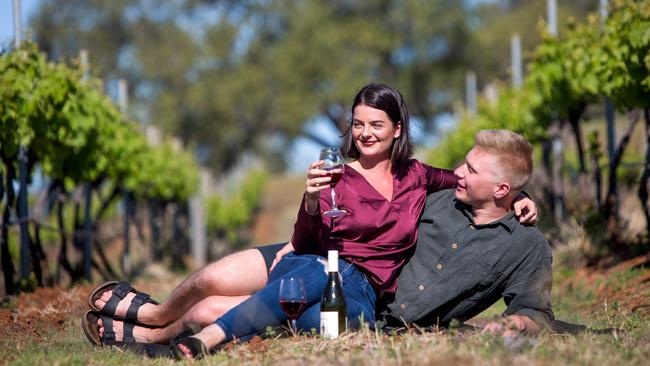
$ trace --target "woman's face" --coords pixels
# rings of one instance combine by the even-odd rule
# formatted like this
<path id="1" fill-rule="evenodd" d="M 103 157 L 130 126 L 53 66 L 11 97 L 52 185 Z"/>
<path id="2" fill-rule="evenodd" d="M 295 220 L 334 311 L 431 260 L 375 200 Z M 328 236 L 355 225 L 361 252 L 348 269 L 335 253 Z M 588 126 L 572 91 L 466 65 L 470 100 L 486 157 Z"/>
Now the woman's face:
<path id="1" fill-rule="evenodd" d="M 382 110 L 360 104 L 354 108 L 352 124 L 352 137 L 356 146 L 360 153 L 360 157 L 364 158 L 385 159 L 390 159 L 394 139 L 398 138 L 401 133 L 401 121 L 394 125 L 386 113 Z"/>

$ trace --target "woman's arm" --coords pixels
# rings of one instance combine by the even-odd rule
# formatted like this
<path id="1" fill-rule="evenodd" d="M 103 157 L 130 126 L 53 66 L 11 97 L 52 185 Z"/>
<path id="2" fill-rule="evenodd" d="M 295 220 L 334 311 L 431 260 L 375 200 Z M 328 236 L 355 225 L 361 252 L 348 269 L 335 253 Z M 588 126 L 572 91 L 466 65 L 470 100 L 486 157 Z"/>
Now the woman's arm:
<path id="1" fill-rule="evenodd" d="M 291 241 L 297 253 L 319 253 L 323 236 L 323 226 L 322 217 L 320 211 L 320 204 L 317 203 L 315 212 L 312 215 L 307 208 L 307 199 L 305 194 L 301 203 L 294 229 L 293 235 Z"/>
<path id="2" fill-rule="evenodd" d="M 432 166 L 418 162 L 424 170 L 425 182 L 427 188 L 427 192 L 430 193 L 450 188 L 455 188 L 457 185 L 457 178 L 452 170 L 430 167 Z"/>
<path id="3" fill-rule="evenodd" d="M 294 233 L 291 241 L 297 253 L 319 253 L 323 242 L 324 230 L 324 225 L 321 210 L 326 208 L 320 206 L 326 206 L 327 202 L 320 200 L 320 191 L 330 188 L 331 177 L 327 175 L 327 172 L 319 168 L 323 162 L 319 160 L 311 164 L 307 174 L 305 185 L 306 189 L 299 209 L 297 219 L 294 228 Z"/>

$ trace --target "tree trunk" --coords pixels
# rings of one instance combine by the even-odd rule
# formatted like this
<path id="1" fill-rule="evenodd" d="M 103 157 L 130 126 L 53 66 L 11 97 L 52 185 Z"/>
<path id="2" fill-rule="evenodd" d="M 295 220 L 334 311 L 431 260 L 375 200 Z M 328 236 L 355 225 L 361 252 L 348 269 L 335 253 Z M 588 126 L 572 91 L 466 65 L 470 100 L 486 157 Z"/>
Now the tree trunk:
<path id="1" fill-rule="evenodd" d="M 43 262 L 47 268 L 47 259 L 41 244 L 40 235 L 40 228 L 38 220 L 41 216 L 43 207 L 51 190 L 51 185 L 40 195 L 37 201 L 37 207 L 34 211 L 34 216 L 32 220 L 29 217 L 27 206 L 27 189 L 28 179 L 31 175 L 34 164 L 35 157 L 31 154 L 24 151 L 25 154 L 23 158 L 27 157 L 27 162 L 22 162 L 21 172 L 25 176 L 21 178 L 21 192 L 23 189 L 26 191 L 21 193 L 23 202 L 19 202 L 19 206 L 16 211 L 21 227 L 21 246 L 26 245 L 25 251 L 28 253 L 28 260 L 21 260 L 28 268 L 21 277 L 28 278 L 33 270 L 38 286 L 44 287 L 43 276 Z M 29 231 L 29 222 L 32 221 L 34 228 L 34 239 Z M 24 253 L 21 250 L 21 257 Z"/>
<path id="2" fill-rule="evenodd" d="M 84 276 L 87 281 L 92 282 L 92 271 L 91 273 L 92 261 L 91 257 L 92 249 L 92 221 L 91 217 L 92 201 L 92 196 L 93 186 L 91 182 L 86 182 L 84 190 L 84 213 L 82 237 L 83 248 L 82 265 Z"/>
<path id="3" fill-rule="evenodd" d="M 37 282 L 38 286 L 43 287 L 44 285 L 42 264 L 45 260 L 46 267 L 47 269 L 47 258 L 43 250 L 41 242 L 40 233 L 40 226 L 38 222 L 34 222 L 34 240 L 29 239 L 32 244 L 30 249 L 33 263 L 33 268 L 34 272 Z"/>
<path id="4" fill-rule="evenodd" d="M 32 257 L 32 243 L 29 236 L 28 194 L 27 190 L 28 182 L 28 177 L 31 176 L 28 170 L 28 152 L 26 147 L 20 146 L 18 155 L 19 169 L 19 190 L 18 201 L 16 207 L 16 211 L 20 229 L 20 274 L 21 280 L 25 281 L 29 280 L 32 272 L 32 268 L 36 259 Z"/>
<path id="5" fill-rule="evenodd" d="M 96 235 L 93 235 L 93 247 L 97 253 L 100 259 L 103 266 L 103 270 L 98 263 L 93 260 L 93 266 L 99 270 L 104 278 L 108 279 L 107 277 L 113 278 L 113 279 L 118 277 L 117 273 L 112 267 L 105 254 L 103 248 Z"/>
<path id="6" fill-rule="evenodd" d="M 182 258 L 188 253 L 187 237 L 184 235 L 186 224 L 186 215 L 184 207 L 182 204 L 176 204 L 176 208 L 174 212 L 172 223 L 173 231 L 172 262 L 172 267 L 176 269 L 184 269 L 185 265 Z"/>
<path id="7" fill-rule="evenodd" d="M 650 109 L 645 109 L 644 112 L 645 123 L 646 145 L 645 162 L 643 172 L 639 184 L 638 196 L 645 216 L 646 221 L 646 225 L 648 233 L 650 233 L 650 208 L 648 204 L 648 185 L 650 177 Z"/>
<path id="8" fill-rule="evenodd" d="M 13 180 L 15 175 L 14 166 L 3 157 L 3 161 L 7 170 L 6 183 L 2 183 L 2 175 L 0 171 L 0 182 L 3 186 L 2 189 L 3 193 L 0 197 L 6 196 L 1 230 L 0 235 L 0 250 L 2 269 L 4 277 L 5 287 L 6 294 L 10 295 L 15 293 L 14 281 L 15 269 L 9 251 L 8 234 L 8 230 L 10 223 L 10 209 L 14 202 Z"/>
<path id="9" fill-rule="evenodd" d="M 551 128 L 552 142 L 552 167 L 551 174 L 552 178 L 553 204 L 553 213 L 556 222 L 561 222 L 565 217 L 564 188 L 562 172 L 564 153 L 564 148 L 562 138 L 562 133 L 563 125 L 559 120 L 553 123 Z"/>
<path id="10" fill-rule="evenodd" d="M 136 201 L 135 198 L 132 204 L 133 205 L 132 214 L 132 222 L 134 223 L 140 247 L 145 247 L 148 241 L 146 235 L 144 231 L 144 223 L 145 219 L 143 217 L 145 210 L 139 210 L 137 199 Z M 147 256 L 142 256 L 143 260 L 147 261 Z"/>
<path id="11" fill-rule="evenodd" d="M 61 284 L 62 276 L 62 268 L 69 274 L 73 283 L 76 279 L 75 272 L 68 259 L 67 250 L 67 243 L 68 239 L 65 231 L 64 210 L 65 193 L 62 182 L 59 185 L 59 195 L 57 207 L 57 220 L 60 238 L 60 246 L 55 274 L 55 284 Z"/>
<path id="12" fill-rule="evenodd" d="M 113 268 L 108 260 L 106 255 L 103 250 L 103 246 L 99 239 L 98 233 L 99 223 L 107 211 L 111 204 L 119 195 L 121 191 L 118 185 L 114 187 L 108 197 L 101 197 L 100 192 L 101 190 L 97 189 L 96 192 L 101 203 L 99 208 L 92 221 L 91 235 L 92 239 L 92 247 L 99 257 L 102 266 L 93 259 L 92 264 L 102 275 L 106 279 L 111 278 L 113 279 L 118 277 L 117 273 Z M 93 183 L 93 185 L 97 186 L 101 185 L 101 179 Z"/>
<path id="13" fill-rule="evenodd" d="M 161 219 L 160 214 L 161 210 L 159 201 L 152 199 L 149 202 L 149 220 L 151 235 L 151 257 L 154 262 L 159 262 L 162 260 L 161 241 L 160 243 L 161 235 Z"/>
<path id="14" fill-rule="evenodd" d="M 108 197 L 104 199 L 100 198 L 101 203 L 99 208 L 93 220 L 95 226 L 99 222 L 110 206 L 111 203 L 117 198 L 121 191 L 119 186 L 115 186 Z"/>
<path id="15" fill-rule="evenodd" d="M 574 137 L 577 150 L 579 165 L 579 174 L 586 174 L 587 172 L 584 154 L 584 147 L 582 135 L 581 127 L 579 122 L 585 108 L 585 104 L 582 104 L 576 108 L 569 111 L 569 121 Z"/>
<path id="16" fill-rule="evenodd" d="M 81 197 L 83 193 L 83 189 L 81 187 L 77 187 L 72 194 L 74 205 L 73 241 L 73 247 L 82 252 L 83 246 L 83 240 L 81 218 Z"/>
<path id="17" fill-rule="evenodd" d="M 589 142 L 589 153 L 591 169 L 595 188 L 594 196 L 595 198 L 595 203 L 598 210 L 600 212 L 602 208 L 601 191 L 602 193 L 602 172 L 600 166 L 600 159 L 602 155 L 600 145 L 598 131 L 596 130 L 590 135 Z"/>
<path id="18" fill-rule="evenodd" d="M 169 228 L 169 219 L 171 208 L 171 203 L 166 201 L 161 203 L 160 225 L 161 239 L 161 251 L 163 258 L 170 253 L 173 244 L 172 239 Z"/>
<path id="19" fill-rule="evenodd" d="M 628 126 L 622 137 L 614 156 L 609 165 L 608 184 L 608 189 L 603 209 L 603 213 L 608 223 L 608 227 L 611 234 L 611 238 L 614 245 L 618 245 L 621 240 L 621 230 L 618 215 L 619 198 L 617 192 L 617 183 L 616 174 L 617 170 L 634 129 L 640 118 L 640 113 L 638 109 L 634 109 L 628 112 Z"/>
<path id="20" fill-rule="evenodd" d="M 125 190 L 123 193 L 124 213 L 123 220 L 123 251 L 121 261 L 121 268 L 123 273 L 126 277 L 130 277 L 132 273 L 131 261 L 130 244 L 130 225 L 131 197 L 130 193 Z"/>
<path id="21" fill-rule="evenodd" d="M 543 175 L 546 179 L 544 183 L 543 189 L 545 198 L 544 201 L 549 204 L 549 208 L 551 212 L 555 212 L 555 202 L 553 194 L 552 184 L 552 180 L 550 178 L 552 174 L 552 165 L 551 158 L 552 144 L 550 140 L 541 140 L 542 148 L 542 168 L 544 173 Z"/>

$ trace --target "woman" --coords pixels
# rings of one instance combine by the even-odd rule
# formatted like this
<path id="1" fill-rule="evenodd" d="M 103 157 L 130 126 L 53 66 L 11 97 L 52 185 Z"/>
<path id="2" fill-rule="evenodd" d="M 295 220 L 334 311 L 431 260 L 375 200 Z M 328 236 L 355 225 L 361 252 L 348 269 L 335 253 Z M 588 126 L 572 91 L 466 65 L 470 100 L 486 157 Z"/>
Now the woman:
<path id="1" fill-rule="evenodd" d="M 330 194 L 319 194 L 331 188 L 329 174 L 320 168 L 321 160 L 312 164 L 308 173 L 305 193 L 298 215 L 292 240 L 296 253 L 285 256 L 271 273 L 268 284 L 254 295 L 193 336 L 173 341 L 172 348 L 179 357 L 200 357 L 208 349 L 230 339 L 246 337 L 264 331 L 267 327 L 281 324 L 286 318 L 279 305 L 278 293 L 279 279 L 289 277 L 303 277 L 307 294 L 307 309 L 298 320 L 300 330 L 318 329 L 320 297 L 324 289 L 326 277 L 321 261 L 327 250 L 335 249 L 339 251 L 341 272 L 347 302 L 349 326 L 353 329 L 359 325 L 359 319 L 374 319 L 374 306 L 378 293 L 395 291 L 397 274 L 412 252 L 417 236 L 417 221 L 424 206 L 428 192 L 455 187 L 456 180 L 451 171 L 432 168 L 412 159 L 412 146 L 409 134 L 409 115 L 402 97 L 396 90 L 381 84 L 370 84 L 362 89 L 355 98 L 352 108 L 353 117 L 350 129 L 345 136 L 344 152 L 355 160 L 348 164 L 341 180 L 336 186 L 337 203 L 349 213 L 339 218 L 326 218 L 320 213 L 331 208 Z"/>

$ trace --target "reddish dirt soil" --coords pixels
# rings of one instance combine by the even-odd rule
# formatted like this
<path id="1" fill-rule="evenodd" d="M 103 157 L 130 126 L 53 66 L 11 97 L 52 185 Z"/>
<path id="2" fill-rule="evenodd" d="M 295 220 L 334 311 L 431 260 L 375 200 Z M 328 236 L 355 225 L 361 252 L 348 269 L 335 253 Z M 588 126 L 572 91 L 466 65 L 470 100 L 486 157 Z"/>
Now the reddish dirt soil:
<path id="1" fill-rule="evenodd" d="M 612 279 L 616 274 L 634 268 L 650 268 L 650 254 L 641 256 L 620 263 L 606 270 L 597 270 L 588 268 L 582 269 L 570 278 L 568 278 L 559 284 L 562 293 L 567 293 L 569 287 L 573 287 L 579 290 L 584 289 L 590 289 L 594 291 L 595 298 L 597 299 L 591 306 L 591 311 L 594 312 L 603 307 L 605 303 L 609 306 L 616 304 L 621 309 L 626 312 L 635 313 L 646 316 L 650 316 L 650 272 L 646 271 L 642 271 L 637 275 L 631 278 L 626 279 L 625 286 L 621 286 Z"/>
<path id="2" fill-rule="evenodd" d="M 0 340 L 23 341 L 23 340 L 39 342 L 44 342 L 50 332 L 61 330 L 71 321 L 79 317 L 87 307 L 86 302 L 87 297 L 93 286 L 79 286 L 69 290 L 61 288 L 39 288 L 35 292 L 22 294 L 13 300 L 10 309 L 0 309 Z"/>
<path id="3" fill-rule="evenodd" d="M 31 293 L 24 293 L 14 298 L 10 298 L 3 308 L 0 308 L 0 343 L 9 342 L 18 344 L 24 341 L 44 342 L 53 334 L 64 329 L 69 325 L 80 326 L 81 317 L 88 309 L 87 301 L 90 293 L 98 284 L 78 286 L 68 289 L 59 287 L 49 288 L 39 288 Z M 134 282 L 134 286 L 139 290 L 152 294 L 154 298 L 160 300 L 159 294 L 168 294 L 179 281 L 174 275 L 156 266 L 151 266 L 148 271 L 150 276 L 155 276 L 155 279 L 139 280 Z"/>

